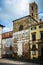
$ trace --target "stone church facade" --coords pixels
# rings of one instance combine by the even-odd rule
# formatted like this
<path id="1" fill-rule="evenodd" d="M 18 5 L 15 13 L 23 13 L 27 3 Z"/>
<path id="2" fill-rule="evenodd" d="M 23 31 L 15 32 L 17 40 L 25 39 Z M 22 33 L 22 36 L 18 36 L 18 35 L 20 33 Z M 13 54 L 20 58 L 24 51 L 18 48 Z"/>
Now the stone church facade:
<path id="1" fill-rule="evenodd" d="M 13 21 L 13 41 L 14 39 L 13 43 L 14 41 L 13 46 L 13 52 L 14 50 L 13 56 L 17 57 L 17 56 L 26 58 L 30 58 L 30 24 L 32 24 L 37 23 L 38 15 L 37 16 L 38 12 L 37 9 L 38 11 L 38 7 L 36 3 L 34 2 L 35 3 L 31 3 L 29 7 L 30 9 L 30 15 L 23 17 L 19 19 Z M 34 9 L 34 13 L 33 11 Z M 34 8 L 34 6 L 35 6 L 35 7 Z"/>
<path id="2" fill-rule="evenodd" d="M 13 38 L 14 42 L 13 46 L 14 56 L 16 55 L 16 57 L 19 56 L 19 57 L 30 58 L 30 47 L 29 49 L 30 42 L 29 44 L 30 36 L 30 24 L 33 23 L 31 24 L 36 23 L 37 23 L 37 19 L 36 21 L 32 16 L 28 15 L 29 16 L 26 16 L 22 18 L 18 19 L 14 21 L 13 22 Z"/>

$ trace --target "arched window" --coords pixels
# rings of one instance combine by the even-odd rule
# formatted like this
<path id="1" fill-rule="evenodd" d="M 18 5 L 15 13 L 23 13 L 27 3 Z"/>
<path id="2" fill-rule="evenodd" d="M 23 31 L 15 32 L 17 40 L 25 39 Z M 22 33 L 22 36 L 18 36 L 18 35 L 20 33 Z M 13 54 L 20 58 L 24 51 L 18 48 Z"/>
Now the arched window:
<path id="1" fill-rule="evenodd" d="M 19 31 L 23 30 L 23 25 L 20 25 L 19 30 Z"/>
<path id="2" fill-rule="evenodd" d="M 32 9 L 33 11 L 33 7 L 32 5 Z"/>
<path id="3" fill-rule="evenodd" d="M 33 12 L 32 15 L 33 17 Z"/>

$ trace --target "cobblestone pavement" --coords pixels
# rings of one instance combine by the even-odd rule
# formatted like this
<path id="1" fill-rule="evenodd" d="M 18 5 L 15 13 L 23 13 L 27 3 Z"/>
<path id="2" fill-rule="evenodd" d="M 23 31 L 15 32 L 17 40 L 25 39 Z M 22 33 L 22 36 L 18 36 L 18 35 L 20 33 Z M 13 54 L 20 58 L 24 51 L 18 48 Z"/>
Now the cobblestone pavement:
<path id="1" fill-rule="evenodd" d="M 39 64 L 28 62 L 20 61 L 16 60 L 18 61 L 7 59 L 0 59 L 0 65 L 20 65 L 18 64 L 23 65 L 21 64 L 28 65 L 41 65 Z M 42 65 L 43 65 L 43 64 L 42 63 Z"/>

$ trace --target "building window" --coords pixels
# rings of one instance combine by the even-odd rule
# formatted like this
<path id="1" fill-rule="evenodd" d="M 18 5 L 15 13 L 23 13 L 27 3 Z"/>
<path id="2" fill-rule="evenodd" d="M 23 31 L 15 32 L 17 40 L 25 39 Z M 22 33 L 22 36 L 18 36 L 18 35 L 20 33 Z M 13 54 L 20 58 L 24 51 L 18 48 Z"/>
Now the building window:
<path id="1" fill-rule="evenodd" d="M 36 39 L 36 34 L 34 34 L 36 33 L 32 34 L 32 40 L 35 41 Z"/>
<path id="2" fill-rule="evenodd" d="M 37 27 L 32 27 L 31 30 L 35 30 L 36 28 Z"/>
<path id="3" fill-rule="evenodd" d="M 43 39 L 43 32 L 41 32 L 41 39 Z"/>
<path id="4" fill-rule="evenodd" d="M 39 28 L 43 28 L 43 25 L 40 25 Z"/>
<path id="5" fill-rule="evenodd" d="M 32 9 L 33 11 L 33 7 L 32 5 Z"/>
<path id="6" fill-rule="evenodd" d="M 12 45 L 10 45 L 10 50 L 12 50 Z"/>
<path id="7" fill-rule="evenodd" d="M 37 10 L 37 5 L 36 8 Z"/>
<path id="8" fill-rule="evenodd" d="M 32 54 L 35 55 L 36 55 L 36 51 L 32 51 Z"/>
<path id="9" fill-rule="evenodd" d="M 32 50 L 35 51 L 36 49 L 36 45 L 32 45 Z"/>
<path id="10" fill-rule="evenodd" d="M 36 53 L 36 45 L 32 45 L 32 54 L 35 55 Z"/>
<path id="11" fill-rule="evenodd" d="M 23 30 L 23 25 L 20 25 L 19 30 L 19 31 Z"/>
<path id="12" fill-rule="evenodd" d="M 32 15 L 33 17 L 33 12 Z"/>

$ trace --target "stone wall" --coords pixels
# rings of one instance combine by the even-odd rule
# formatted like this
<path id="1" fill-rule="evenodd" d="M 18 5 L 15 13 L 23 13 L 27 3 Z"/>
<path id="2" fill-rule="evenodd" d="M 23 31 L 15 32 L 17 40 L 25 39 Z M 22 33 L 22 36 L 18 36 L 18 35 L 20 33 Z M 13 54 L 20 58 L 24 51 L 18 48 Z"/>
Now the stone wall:
<path id="1" fill-rule="evenodd" d="M 17 53 L 18 56 L 24 56 L 25 55 L 26 57 L 26 53 L 29 57 L 29 40 L 30 36 L 29 35 L 30 31 L 28 30 L 29 29 L 25 30 L 13 33 L 13 37 L 14 41 L 13 48 L 14 53 Z"/>
<path id="2" fill-rule="evenodd" d="M 21 19 L 14 22 L 13 23 L 13 32 L 18 32 L 21 24 L 23 26 L 23 30 L 29 29 L 28 28 L 29 18 L 27 17 L 22 19 Z"/>
<path id="3" fill-rule="evenodd" d="M 29 7 L 30 11 L 30 15 L 35 19 L 38 20 L 38 5 L 34 2 L 32 3 L 30 3 Z"/>
<path id="4" fill-rule="evenodd" d="M 30 15 L 16 20 L 14 21 L 13 22 L 13 40 L 14 44 L 13 45 L 13 54 L 14 58 L 15 56 L 18 57 L 16 55 L 22 56 L 28 58 L 29 58 L 30 54 L 29 47 L 30 33 L 30 26 L 31 22 L 32 24 L 36 23 L 36 19 L 35 21 Z M 21 55 L 20 53 L 21 51 Z M 20 46 L 19 47 L 19 45 L 20 45 Z M 21 46 L 22 46 L 22 47 L 21 48 Z M 14 54 L 15 54 L 15 55 L 14 55 Z"/>

